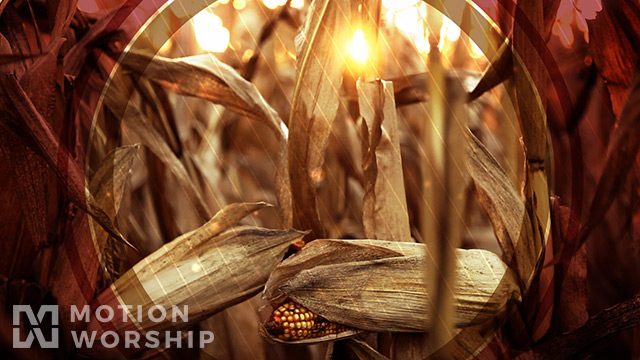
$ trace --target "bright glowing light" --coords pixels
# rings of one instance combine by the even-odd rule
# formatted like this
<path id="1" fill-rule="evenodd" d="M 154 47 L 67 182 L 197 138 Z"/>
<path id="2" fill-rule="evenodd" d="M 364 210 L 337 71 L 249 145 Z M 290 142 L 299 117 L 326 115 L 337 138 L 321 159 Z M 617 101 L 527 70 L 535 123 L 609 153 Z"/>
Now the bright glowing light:
<path id="1" fill-rule="evenodd" d="M 294 8 L 301 9 L 304 5 L 304 0 L 292 0 L 290 4 L 291 7 Z"/>
<path id="2" fill-rule="evenodd" d="M 385 8 L 390 9 L 398 10 L 399 9 L 405 9 L 416 5 L 419 1 L 420 0 L 382 0 L 382 3 Z"/>
<path id="3" fill-rule="evenodd" d="M 461 31 L 457 24 L 456 24 L 448 18 L 447 17 L 443 17 L 443 25 L 441 29 L 441 37 L 446 37 L 448 41 L 455 42 L 460 37 Z"/>
<path id="4" fill-rule="evenodd" d="M 426 18 L 427 14 L 427 7 L 426 3 L 422 2 L 421 2 L 418 7 L 419 14 L 422 18 Z"/>
<path id="5" fill-rule="evenodd" d="M 194 272 L 198 272 L 202 269 L 200 265 L 197 263 L 193 263 L 191 267 L 191 270 Z"/>
<path id="6" fill-rule="evenodd" d="M 422 30 L 422 20 L 415 6 L 410 8 L 406 9 L 395 12 L 395 23 L 396 27 L 405 33 L 415 35 L 415 33 Z"/>
<path id="7" fill-rule="evenodd" d="M 428 32 L 425 37 L 424 31 L 415 35 L 414 39 L 414 43 L 418 51 L 425 54 L 429 53 L 430 49 L 430 45 L 428 39 Z"/>
<path id="8" fill-rule="evenodd" d="M 246 0 L 233 0 L 233 6 L 236 10 L 240 10 L 244 9 L 247 3 Z"/>
<path id="9" fill-rule="evenodd" d="M 484 56 L 484 54 L 482 51 L 482 50 L 474 41 L 470 40 L 470 45 L 471 49 L 470 54 L 473 58 L 479 58 Z"/>
<path id="10" fill-rule="evenodd" d="M 161 54 L 167 54 L 172 47 L 172 39 L 170 38 L 160 47 L 159 52 Z"/>
<path id="11" fill-rule="evenodd" d="M 231 1 L 229 0 L 218 0 L 218 3 L 223 4 L 227 4 Z"/>
<path id="12" fill-rule="evenodd" d="M 223 52 L 229 47 L 230 33 L 222 24 L 222 20 L 217 16 L 205 10 L 197 14 L 192 20 L 196 39 L 200 47 L 204 50 L 214 52 Z"/>
<path id="13" fill-rule="evenodd" d="M 264 5 L 268 8 L 270 9 L 274 9 L 285 4 L 286 2 L 286 0 L 262 0 Z"/>
<path id="14" fill-rule="evenodd" d="M 350 49 L 350 53 L 352 57 L 362 63 L 366 62 L 368 55 L 369 51 L 364 35 L 363 31 L 359 29 L 354 34 Z"/>

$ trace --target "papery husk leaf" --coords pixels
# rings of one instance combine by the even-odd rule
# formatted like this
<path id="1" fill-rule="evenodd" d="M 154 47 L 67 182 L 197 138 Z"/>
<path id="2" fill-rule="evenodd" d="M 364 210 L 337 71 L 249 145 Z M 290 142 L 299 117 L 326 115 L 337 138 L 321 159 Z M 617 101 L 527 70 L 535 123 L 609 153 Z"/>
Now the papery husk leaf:
<path id="1" fill-rule="evenodd" d="M 363 130 L 363 167 L 365 186 L 365 195 L 363 205 L 363 223 L 366 236 L 370 238 L 386 239 L 396 241 L 411 241 L 411 237 L 404 183 L 393 87 L 391 82 L 378 80 L 373 82 L 357 82 L 360 114 L 363 118 L 362 124 Z"/>
<path id="2" fill-rule="evenodd" d="M 316 266 L 377 259 L 400 256 L 404 254 L 395 249 L 390 249 L 368 243 L 364 240 L 360 242 L 343 241 L 327 239 L 318 239 L 304 246 L 304 250 L 284 260 L 271 274 L 265 286 L 265 290 L 263 293 L 263 298 L 270 302 L 275 303 L 284 301 L 283 294 L 278 288 L 303 270 L 312 268 Z"/>
<path id="3" fill-rule="evenodd" d="M 301 271 L 278 288 L 290 298 L 330 321 L 358 329 L 370 331 L 399 332 L 426 332 L 431 319 L 427 305 L 430 301 L 426 293 L 424 271 L 425 252 L 423 244 L 380 242 L 384 246 L 394 245 L 411 252 L 417 252 L 420 246 L 422 251 L 419 255 L 392 257 L 374 260 L 357 261 L 317 266 Z M 493 253 L 482 250 L 457 250 L 458 262 L 455 297 L 455 325 L 459 327 L 481 323 L 494 318 L 506 309 L 509 300 L 520 298 L 520 292 L 515 274 Z M 341 240 L 327 240 L 337 245 Z M 375 244 L 377 240 L 365 240 Z"/>
<path id="4" fill-rule="evenodd" d="M 175 239 L 137 263 L 98 297 L 97 302 L 104 304 L 111 304 L 115 309 L 118 304 L 138 306 L 142 305 L 143 315 L 141 323 L 131 317 L 128 322 L 114 324 L 118 331 L 136 327 L 147 331 L 186 327 L 253 296 L 261 290 L 270 273 L 281 261 L 288 247 L 293 243 L 301 239 L 304 233 L 296 230 L 275 230 L 246 226 L 236 227 L 220 233 L 221 225 L 236 214 L 219 214 L 221 221 L 211 221 L 199 228 Z M 172 323 L 169 318 L 162 322 L 154 322 L 147 317 L 148 309 L 153 305 L 189 307 L 189 322 Z M 96 319 L 87 326 L 97 328 L 101 326 Z"/>

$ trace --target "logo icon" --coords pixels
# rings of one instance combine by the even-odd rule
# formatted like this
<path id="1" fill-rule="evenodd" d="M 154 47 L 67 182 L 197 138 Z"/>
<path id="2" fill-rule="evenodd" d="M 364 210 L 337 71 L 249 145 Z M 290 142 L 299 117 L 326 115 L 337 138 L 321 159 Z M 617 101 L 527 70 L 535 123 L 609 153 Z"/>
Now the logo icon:
<path id="1" fill-rule="evenodd" d="M 59 329 L 57 328 L 59 321 L 59 315 L 58 306 L 54 305 L 41 305 L 36 316 L 31 307 L 27 305 L 13 305 L 13 348 L 30 348 L 33 342 L 35 336 L 41 348 L 58 348 Z M 51 330 L 51 339 L 47 341 L 40 326 L 45 318 L 46 313 L 51 313 L 51 324 L 53 327 Z M 20 334 L 21 313 L 25 313 L 30 326 L 31 330 L 27 329 L 28 333 L 26 339 L 22 340 Z"/>

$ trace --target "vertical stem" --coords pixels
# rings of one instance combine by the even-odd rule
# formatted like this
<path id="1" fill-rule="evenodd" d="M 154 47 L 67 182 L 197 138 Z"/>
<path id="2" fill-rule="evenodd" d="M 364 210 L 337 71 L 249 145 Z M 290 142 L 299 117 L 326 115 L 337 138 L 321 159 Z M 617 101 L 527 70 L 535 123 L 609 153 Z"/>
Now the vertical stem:
<path id="1" fill-rule="evenodd" d="M 426 18 L 430 28 L 429 36 L 430 50 L 427 61 L 428 72 L 427 81 L 427 89 L 429 94 L 428 115 L 428 120 L 423 130 L 423 146 L 425 153 L 425 160 L 423 164 L 423 193 L 426 203 L 422 210 L 421 234 L 426 245 L 427 252 L 425 268 L 426 274 L 427 293 L 430 299 L 431 317 L 429 327 L 429 346 L 433 352 L 450 339 L 451 335 L 450 331 L 447 327 L 447 319 L 448 315 L 442 303 L 441 291 L 441 257 L 446 231 L 446 224 L 442 215 L 447 213 L 445 198 L 446 185 L 445 172 L 445 97 L 446 87 L 444 69 L 438 47 L 440 29 L 442 25 L 442 14 L 430 8 Z"/>

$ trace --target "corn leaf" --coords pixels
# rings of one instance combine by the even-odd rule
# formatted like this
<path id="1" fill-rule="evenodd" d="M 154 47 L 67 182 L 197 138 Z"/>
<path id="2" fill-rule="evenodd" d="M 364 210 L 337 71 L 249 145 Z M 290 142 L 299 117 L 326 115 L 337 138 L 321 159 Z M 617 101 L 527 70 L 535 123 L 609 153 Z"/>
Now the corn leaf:
<path id="1" fill-rule="evenodd" d="M 358 89 L 360 113 L 363 118 L 362 124 L 363 130 L 363 168 L 365 184 L 365 194 L 363 206 L 363 223 L 366 236 L 370 238 L 386 239 L 396 241 L 411 241 L 401 158 L 393 87 L 392 83 L 378 80 L 374 82 L 357 82 Z"/>
<path id="2" fill-rule="evenodd" d="M 316 195 L 312 174 L 320 170 L 324 161 L 324 155 L 328 140 L 340 101 L 339 92 L 345 67 L 344 54 L 351 31 L 349 25 L 352 2 L 344 0 L 316 0 L 311 3 L 303 31 L 298 37 L 300 48 L 297 58 L 297 62 L 299 74 L 294 93 L 289 124 L 289 171 L 291 179 L 291 185 L 293 212 L 293 227 L 301 229 L 312 229 L 311 237 L 315 238 L 322 237 L 324 233 L 316 207 Z"/>

